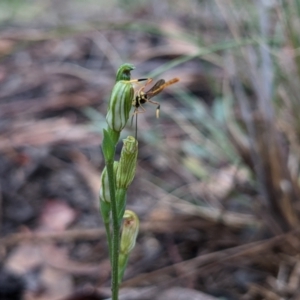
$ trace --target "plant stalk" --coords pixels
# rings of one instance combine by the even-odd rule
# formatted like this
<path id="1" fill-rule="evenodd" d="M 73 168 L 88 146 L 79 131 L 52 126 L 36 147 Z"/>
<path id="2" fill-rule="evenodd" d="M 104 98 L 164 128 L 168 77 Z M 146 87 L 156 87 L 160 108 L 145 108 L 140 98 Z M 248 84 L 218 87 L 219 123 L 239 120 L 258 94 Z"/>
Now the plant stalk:
<path id="1" fill-rule="evenodd" d="M 119 285 L 118 280 L 118 262 L 119 254 L 120 234 L 119 236 L 120 228 L 120 224 L 118 220 L 118 214 L 116 197 L 115 192 L 115 181 L 114 176 L 113 161 L 107 161 L 106 164 L 107 171 L 109 183 L 109 187 L 111 199 L 112 224 L 112 251 L 111 255 L 112 271 L 112 282 L 111 286 L 112 294 L 112 300 L 118 300 Z"/>

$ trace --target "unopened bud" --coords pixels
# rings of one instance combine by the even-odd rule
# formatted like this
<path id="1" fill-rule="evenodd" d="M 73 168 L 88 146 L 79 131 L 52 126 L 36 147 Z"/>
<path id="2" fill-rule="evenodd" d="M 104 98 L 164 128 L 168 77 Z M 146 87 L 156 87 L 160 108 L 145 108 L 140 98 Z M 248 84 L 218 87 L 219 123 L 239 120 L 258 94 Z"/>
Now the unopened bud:
<path id="1" fill-rule="evenodd" d="M 101 177 L 101 181 L 100 196 L 100 200 L 107 202 L 111 202 L 109 184 L 108 175 L 106 167 L 105 167 L 102 172 Z M 118 166 L 118 162 L 115 161 L 114 164 L 114 174 L 116 174 L 117 166 Z"/>
<path id="2" fill-rule="evenodd" d="M 138 152 L 138 143 L 134 137 L 130 136 L 127 137 L 127 138 L 123 140 L 123 147 L 121 152 L 121 156 L 119 162 L 116 174 L 116 187 L 119 189 L 127 189 L 133 180 L 135 175 L 137 158 Z"/>
<path id="3" fill-rule="evenodd" d="M 139 229 L 139 221 L 138 217 L 133 211 L 127 210 L 126 210 L 123 217 L 124 221 L 123 220 L 123 225 L 121 237 L 120 249 L 120 253 L 123 254 L 129 254 L 132 249 L 134 248 Z"/>
<path id="4" fill-rule="evenodd" d="M 117 132 L 121 132 L 125 126 L 129 118 L 130 111 L 132 106 L 132 102 L 134 94 L 134 90 L 132 84 L 128 81 L 121 80 L 116 83 L 112 91 L 109 104 L 107 113 L 106 118 L 108 125 L 111 129 Z"/>
<path id="5" fill-rule="evenodd" d="M 136 68 L 131 64 L 127 63 L 126 63 L 122 65 L 120 65 L 122 66 L 118 69 L 116 77 L 116 81 L 125 80 L 130 80 L 131 78 L 131 71 Z"/>

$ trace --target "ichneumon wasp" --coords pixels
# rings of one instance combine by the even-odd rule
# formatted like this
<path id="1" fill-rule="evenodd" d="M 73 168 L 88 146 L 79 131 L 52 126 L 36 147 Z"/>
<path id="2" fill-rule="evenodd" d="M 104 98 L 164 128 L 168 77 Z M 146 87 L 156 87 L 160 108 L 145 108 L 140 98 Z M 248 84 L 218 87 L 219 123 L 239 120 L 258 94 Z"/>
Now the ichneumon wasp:
<path id="1" fill-rule="evenodd" d="M 156 117 L 159 118 L 160 106 L 160 105 L 161 104 L 150 99 L 155 96 L 161 92 L 167 87 L 179 81 L 179 78 L 174 78 L 168 81 L 167 82 L 163 79 L 158 80 L 149 90 L 145 92 L 144 90 L 146 86 L 152 82 L 154 80 L 151 78 L 146 79 L 142 78 L 144 79 L 138 79 L 137 82 L 142 81 L 146 81 L 145 85 L 138 90 L 136 92 L 134 98 L 132 102 L 132 106 L 136 109 L 134 109 L 133 117 L 136 115 L 136 139 L 137 137 L 137 114 L 142 113 L 143 113 L 147 110 L 141 105 L 144 104 L 148 102 L 152 104 L 157 105 L 156 112 Z"/>
<path id="2" fill-rule="evenodd" d="M 156 82 L 152 88 L 145 92 L 144 90 L 147 85 L 153 81 L 153 79 L 149 78 L 144 86 L 142 87 L 137 91 L 135 96 L 132 102 L 132 106 L 134 106 L 135 107 L 134 114 L 142 113 L 146 112 L 142 105 L 146 103 L 147 102 L 157 105 L 156 114 L 157 119 L 159 116 L 160 104 L 157 102 L 151 100 L 151 98 L 155 96 L 161 92 L 168 86 L 173 84 L 179 81 L 179 79 L 178 78 L 174 78 L 166 82 L 165 81 L 164 79 L 161 79 Z M 141 110 L 138 109 L 141 108 Z"/>

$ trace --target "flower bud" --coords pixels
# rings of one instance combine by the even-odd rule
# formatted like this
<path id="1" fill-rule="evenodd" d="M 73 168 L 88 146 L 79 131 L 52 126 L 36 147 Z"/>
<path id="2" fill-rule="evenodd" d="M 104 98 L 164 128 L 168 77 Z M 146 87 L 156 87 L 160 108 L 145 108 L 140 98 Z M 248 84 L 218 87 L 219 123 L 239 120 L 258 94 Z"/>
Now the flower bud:
<path id="1" fill-rule="evenodd" d="M 100 199 L 101 201 L 110 202 L 110 196 L 109 183 L 107 171 L 106 167 L 105 167 L 102 172 L 101 177 L 101 182 L 100 195 Z M 118 166 L 118 162 L 115 161 L 114 164 L 114 174 L 116 174 L 117 166 Z"/>
<path id="2" fill-rule="evenodd" d="M 127 189 L 133 180 L 134 176 L 135 176 L 136 164 L 138 152 L 138 143 L 134 137 L 130 136 L 127 137 L 127 138 L 123 140 L 123 147 L 121 152 L 121 156 L 119 162 L 116 174 L 116 185 L 117 189 Z"/>
<path id="3" fill-rule="evenodd" d="M 108 108 L 108 111 L 106 116 L 106 120 L 109 127 L 113 130 L 120 133 L 125 126 L 129 118 L 130 111 L 132 106 L 132 102 L 134 94 L 134 90 L 132 85 L 129 81 L 125 81 L 121 80 L 116 83 L 112 91 Z"/>
<path id="4" fill-rule="evenodd" d="M 118 70 L 116 76 L 116 81 L 125 80 L 130 80 L 131 78 L 131 71 L 136 68 L 131 64 L 127 63 L 126 63 L 122 65 L 121 66 Z"/>
<path id="5" fill-rule="evenodd" d="M 121 237 L 120 248 L 120 253 L 123 254 L 129 254 L 132 249 L 134 248 L 139 229 L 139 221 L 138 217 L 133 211 L 127 210 L 126 210 L 123 217 L 124 221 L 123 220 L 123 225 Z"/>

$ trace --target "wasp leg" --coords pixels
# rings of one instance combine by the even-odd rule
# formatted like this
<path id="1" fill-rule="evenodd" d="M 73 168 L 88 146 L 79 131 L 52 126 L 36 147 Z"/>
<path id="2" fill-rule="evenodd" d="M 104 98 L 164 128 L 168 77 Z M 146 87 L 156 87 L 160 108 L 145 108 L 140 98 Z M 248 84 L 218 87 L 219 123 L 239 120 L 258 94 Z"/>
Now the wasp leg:
<path id="1" fill-rule="evenodd" d="M 133 124 L 133 120 L 134 116 L 141 113 L 145 113 L 146 111 L 143 106 L 142 107 L 139 103 L 139 107 L 142 109 L 140 111 L 138 107 L 135 108 L 133 114 L 132 113 L 131 123 L 131 127 Z"/>
<path id="2" fill-rule="evenodd" d="M 148 78 L 141 78 L 139 79 L 132 79 L 127 82 L 132 83 L 138 83 L 142 81 L 147 81 L 150 79 Z"/>
<path id="3" fill-rule="evenodd" d="M 140 89 L 143 91 L 145 87 L 153 81 L 153 79 L 151 78 L 142 78 L 138 79 L 134 79 L 127 81 L 130 83 L 135 83 L 139 84 L 143 81 L 147 81 L 146 82 L 142 88 Z"/>
<path id="4" fill-rule="evenodd" d="M 146 111 L 146 110 L 140 103 L 138 108 L 135 108 L 134 113 L 133 111 L 133 115 L 141 113 L 145 113 Z M 141 110 L 138 109 L 141 108 Z"/>
<path id="5" fill-rule="evenodd" d="M 146 87 L 146 86 L 150 84 L 153 80 L 152 78 L 148 78 L 145 84 L 139 89 L 137 93 L 138 95 L 142 92 L 144 92 L 144 90 Z"/>
<path id="6" fill-rule="evenodd" d="M 153 104 L 157 105 L 156 112 L 156 118 L 159 118 L 160 107 L 160 103 L 150 100 L 148 100 L 148 102 Z"/>

